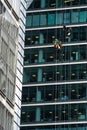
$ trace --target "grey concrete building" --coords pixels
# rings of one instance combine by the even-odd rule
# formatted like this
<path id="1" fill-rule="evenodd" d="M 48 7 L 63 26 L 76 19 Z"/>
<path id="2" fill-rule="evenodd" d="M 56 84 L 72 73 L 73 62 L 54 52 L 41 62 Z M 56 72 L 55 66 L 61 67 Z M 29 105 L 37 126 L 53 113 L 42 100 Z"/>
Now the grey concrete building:
<path id="1" fill-rule="evenodd" d="M 24 42 L 25 23 L 26 11 L 26 0 L 0 0 L 0 130 L 19 130 L 20 128 L 20 117 L 21 99 L 22 84 L 23 64 L 23 58 L 24 52 L 23 54 Z"/>

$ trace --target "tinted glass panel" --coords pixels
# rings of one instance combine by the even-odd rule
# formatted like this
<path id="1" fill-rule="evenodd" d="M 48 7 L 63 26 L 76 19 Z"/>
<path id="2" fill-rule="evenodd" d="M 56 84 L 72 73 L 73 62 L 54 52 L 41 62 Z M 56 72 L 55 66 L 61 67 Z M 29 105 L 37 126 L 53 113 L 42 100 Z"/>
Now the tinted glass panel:
<path id="1" fill-rule="evenodd" d="M 59 85 L 55 86 L 45 86 L 35 87 L 37 86 L 31 87 L 23 87 L 23 90 L 22 103 L 38 102 L 45 102 L 48 101 L 46 102 L 50 101 L 48 102 L 52 101 L 50 102 L 54 101 L 56 102 L 60 101 L 64 102 L 62 101 L 78 100 L 82 100 L 86 99 L 85 100 L 87 99 L 86 88 L 87 84 L 73 84 L 69 85 L 61 85 L 57 86 Z M 46 73 L 43 74 L 46 75 Z M 59 75 L 59 74 L 60 73 L 56 74 Z"/>
<path id="2" fill-rule="evenodd" d="M 55 23 L 55 14 L 53 13 L 49 13 L 48 16 L 48 25 L 54 25 Z"/>
<path id="3" fill-rule="evenodd" d="M 46 14 L 41 14 L 40 17 L 40 24 L 41 26 L 46 25 L 46 20 L 47 22 L 46 18 Z"/>
<path id="4" fill-rule="evenodd" d="M 80 121 L 84 120 L 83 121 L 87 119 L 86 110 L 87 105 L 85 104 L 65 104 L 67 105 L 63 104 L 65 105 L 56 105 L 52 106 L 54 105 L 48 106 L 35 106 L 31 107 L 27 106 L 26 107 L 22 107 L 22 123 L 26 123 L 35 122 L 35 121 L 37 122 L 41 121 L 42 122 L 60 121 L 65 121 L 65 122 L 69 120 L 70 121 Z"/>
<path id="5" fill-rule="evenodd" d="M 39 15 L 37 14 L 35 15 L 33 15 L 33 26 L 39 26 Z"/>

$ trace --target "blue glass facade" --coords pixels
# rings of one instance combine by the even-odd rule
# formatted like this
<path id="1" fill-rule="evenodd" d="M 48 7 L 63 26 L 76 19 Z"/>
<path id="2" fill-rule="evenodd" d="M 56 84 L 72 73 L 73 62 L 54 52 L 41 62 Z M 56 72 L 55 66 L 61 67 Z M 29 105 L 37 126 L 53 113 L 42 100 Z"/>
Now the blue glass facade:
<path id="1" fill-rule="evenodd" d="M 27 22 L 26 26 L 27 28 L 32 27 L 30 28 L 35 27 L 41 26 L 39 27 L 46 26 L 51 26 L 65 24 L 76 24 L 80 23 L 78 24 L 82 23 L 85 24 L 87 21 L 87 9 L 81 8 L 83 9 L 72 9 L 72 10 L 69 8 L 70 9 L 56 10 L 48 12 L 47 10 L 42 12 L 35 13 L 35 12 L 33 13 L 29 13 L 26 18 L 26 22 Z"/>
<path id="2" fill-rule="evenodd" d="M 21 122 L 21 130 L 87 130 L 87 4 L 86 0 L 34 0 L 28 8 L 27 10 L 26 23 L 25 47 L 24 58 L 24 69 L 22 99 Z M 57 49 L 54 48 L 53 41 L 57 38 L 64 42 L 59 56 Z M 63 27 L 64 25 L 71 30 L 71 34 L 69 38 L 65 38 L 63 31 Z"/>

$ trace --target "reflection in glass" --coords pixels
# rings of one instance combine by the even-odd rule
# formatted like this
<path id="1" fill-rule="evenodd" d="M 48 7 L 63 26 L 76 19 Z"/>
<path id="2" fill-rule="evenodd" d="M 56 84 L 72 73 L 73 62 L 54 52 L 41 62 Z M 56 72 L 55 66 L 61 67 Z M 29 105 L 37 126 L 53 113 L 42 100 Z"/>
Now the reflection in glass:
<path id="1" fill-rule="evenodd" d="M 76 100 L 82 100 L 86 99 L 87 95 L 86 94 L 86 88 L 87 84 L 81 84 L 75 85 L 77 84 L 73 84 L 69 85 L 66 85 L 52 86 L 47 87 L 49 86 L 34 87 L 36 86 L 32 87 L 23 87 L 23 90 L 22 103 L 38 102 L 44 102 L 48 101 L 46 102 L 50 101 L 48 102 L 53 101 L 61 101 Z"/>
<path id="2" fill-rule="evenodd" d="M 25 46 L 33 45 L 36 44 L 34 45 L 38 44 L 36 45 L 43 44 L 53 44 L 53 42 L 55 38 L 56 37 L 61 39 L 62 40 L 63 40 L 62 36 L 63 34 L 62 33 L 63 29 L 61 28 L 57 28 L 59 29 L 45 29 L 47 30 L 43 29 L 45 30 L 33 31 L 26 31 L 25 44 Z M 70 45 L 71 42 L 74 42 L 76 45 L 76 42 L 86 41 L 87 39 L 86 35 L 87 33 L 87 27 L 86 26 L 82 27 L 84 26 L 80 27 L 72 27 L 71 29 L 71 33 L 72 35 L 70 37 L 70 41 L 68 41 Z M 67 42 L 67 40 L 63 42 L 63 44 Z"/>
<path id="3" fill-rule="evenodd" d="M 46 14 L 41 14 L 40 17 L 40 25 L 43 26 L 45 25 L 46 27 Z"/>
<path id="4" fill-rule="evenodd" d="M 48 121 L 46 122 L 57 121 L 78 121 L 85 120 L 87 119 L 86 110 L 87 105 L 85 104 L 64 104 L 62 105 L 58 105 L 54 106 L 56 105 L 52 106 L 54 105 L 48 106 L 49 105 L 43 106 L 35 106 L 31 107 L 27 106 L 22 107 L 22 113 L 21 115 L 22 119 L 22 123 L 26 123 L 35 122 L 35 121 L 37 122 L 42 121 L 40 122 L 44 122 Z"/>
<path id="5" fill-rule="evenodd" d="M 55 130 L 55 128 L 56 126 L 56 129 L 61 130 L 70 130 L 68 129 L 73 130 L 86 130 L 87 128 L 86 124 L 73 124 L 69 125 L 71 124 L 67 125 L 63 124 L 65 125 L 61 125 L 51 126 L 53 125 L 49 126 L 38 126 L 26 127 L 26 130 L 38 130 L 36 129 L 41 130 Z M 21 130 L 25 130 L 25 127 L 22 127 Z"/>
<path id="6" fill-rule="evenodd" d="M 73 10 L 71 17 L 71 22 L 74 23 L 78 23 L 79 19 L 79 13 L 76 9 L 76 11 Z"/>
<path id="7" fill-rule="evenodd" d="M 86 70 L 87 66 L 86 64 L 79 64 L 77 65 L 67 65 L 61 66 L 63 65 L 59 66 L 55 67 L 55 66 L 50 67 L 46 67 L 38 68 L 40 67 L 36 68 L 32 68 L 32 70 L 31 72 L 31 68 L 24 68 L 24 74 L 23 83 L 26 84 L 34 82 L 52 82 L 56 81 L 60 82 L 61 80 L 61 82 L 67 80 L 65 81 L 72 80 L 86 80 L 87 78 L 87 74 Z M 46 73 L 46 75 L 42 75 L 45 73 Z M 58 74 L 56 73 L 57 71 L 58 73 Z M 39 79 L 40 76 L 40 81 Z"/>
<path id="8" fill-rule="evenodd" d="M 49 13 L 48 16 L 48 25 L 54 25 L 55 23 L 55 13 Z"/>

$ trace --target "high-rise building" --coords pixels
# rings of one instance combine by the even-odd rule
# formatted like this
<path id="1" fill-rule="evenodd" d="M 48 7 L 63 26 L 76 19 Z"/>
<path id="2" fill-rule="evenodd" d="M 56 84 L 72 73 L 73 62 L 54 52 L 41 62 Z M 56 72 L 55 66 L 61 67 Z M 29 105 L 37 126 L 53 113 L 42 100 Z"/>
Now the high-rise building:
<path id="1" fill-rule="evenodd" d="M 33 0 L 30 6 L 27 6 L 26 27 L 25 45 L 24 60 L 24 66 L 23 87 L 22 100 L 21 123 L 21 130 L 87 130 L 87 0 Z M 63 42 L 63 46 L 62 46 L 61 50 L 56 49 L 53 44 L 56 38 Z M 71 30 L 70 31 L 67 36 L 67 30 Z"/>
<path id="2" fill-rule="evenodd" d="M 0 130 L 19 130 L 20 128 L 20 118 L 21 100 L 22 82 L 23 68 L 24 44 L 25 29 L 26 7 L 26 0 L 0 0 Z"/>

